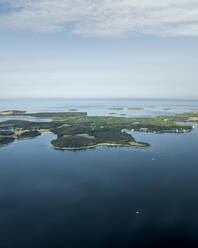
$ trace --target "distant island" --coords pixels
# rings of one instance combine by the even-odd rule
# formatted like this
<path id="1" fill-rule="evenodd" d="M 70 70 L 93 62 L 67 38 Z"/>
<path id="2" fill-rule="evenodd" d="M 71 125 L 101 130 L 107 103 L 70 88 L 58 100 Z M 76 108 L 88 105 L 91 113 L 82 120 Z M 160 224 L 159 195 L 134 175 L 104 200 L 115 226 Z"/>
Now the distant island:
<path id="1" fill-rule="evenodd" d="M 111 110 L 124 110 L 124 108 L 117 107 L 114 107 L 110 108 L 107 109 Z"/>
<path id="2" fill-rule="evenodd" d="M 140 107 L 129 107 L 128 110 L 144 110 L 144 108 Z"/>
<path id="3" fill-rule="evenodd" d="M 165 108 L 162 110 L 167 111 L 171 110 L 171 108 Z"/>
<path id="4" fill-rule="evenodd" d="M 73 112 L 78 111 L 78 109 L 77 109 L 72 108 L 67 110 Z"/>
<path id="5" fill-rule="evenodd" d="M 126 108 L 116 107 L 107 108 L 110 110 L 121 110 L 119 111 L 124 110 L 144 110 L 144 108 L 140 107 L 130 107 Z"/>
<path id="6" fill-rule="evenodd" d="M 192 131 L 193 127 L 192 125 L 181 124 L 176 124 L 176 122 L 191 122 L 198 123 L 198 112 L 190 112 L 181 114 L 177 114 L 173 116 L 158 116 L 154 118 L 131 118 L 107 116 L 87 116 L 87 112 L 52 112 L 30 113 L 26 113 L 25 111 L 12 110 L 0 112 L 0 117 L 21 117 L 42 118 L 51 119 L 51 121 L 41 122 L 37 121 L 17 120 L 8 120 L 0 123 L 0 146 L 4 146 L 21 139 L 32 139 L 46 132 L 50 132 L 56 135 L 58 137 L 50 142 L 55 149 L 66 149 L 70 150 L 79 149 L 85 149 L 95 147 L 100 145 L 115 146 L 138 147 L 149 147 L 149 143 L 139 142 L 137 141 L 127 132 L 131 130 L 145 132 L 153 132 L 157 133 L 168 132 L 183 133 Z"/>

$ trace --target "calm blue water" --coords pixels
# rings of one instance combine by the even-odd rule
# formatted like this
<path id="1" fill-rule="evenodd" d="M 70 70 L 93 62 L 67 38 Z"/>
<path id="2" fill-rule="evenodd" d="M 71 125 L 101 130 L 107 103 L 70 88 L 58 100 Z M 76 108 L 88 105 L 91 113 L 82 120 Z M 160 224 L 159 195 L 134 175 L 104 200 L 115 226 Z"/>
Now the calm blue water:
<path id="1" fill-rule="evenodd" d="M 18 141 L 9 146 L 0 148 L 0 247 L 11 248 L 94 248 L 169 247 L 198 247 L 198 154 L 197 150 L 198 144 L 198 128 L 196 127 L 191 133 L 181 134 L 154 134 L 133 132 L 134 137 L 138 140 L 148 142 L 153 146 L 149 149 L 100 147 L 83 151 L 60 151 L 50 148 L 50 140 L 55 137 L 51 134 L 44 134 L 36 139 Z M 151 110 L 147 115 L 154 115 L 166 107 L 171 107 L 173 112 L 198 110 L 198 101 L 158 101 L 138 100 L 124 100 L 70 101 L 62 100 L 40 100 L 36 102 L 32 100 L 15 101 L 1 100 L 0 105 L 1 110 L 16 109 L 31 111 L 61 111 L 71 107 L 77 107 L 81 109 L 90 109 L 103 111 L 110 106 L 152 106 Z"/>
<path id="2" fill-rule="evenodd" d="M 11 99 L 0 99 L 0 111 L 11 110 L 25 110 L 29 112 L 43 112 L 47 111 L 48 112 L 67 111 L 72 108 L 76 109 L 79 111 L 86 111 L 90 115 L 108 115 L 111 113 L 116 113 L 118 117 L 121 114 L 125 114 L 130 117 L 136 116 L 145 117 L 161 115 L 167 114 L 169 115 L 177 113 L 182 113 L 186 111 L 197 111 L 198 107 L 198 100 L 167 100 L 137 99 L 74 99 L 25 99 Z M 143 110 L 126 110 L 130 107 L 137 108 L 143 108 Z M 112 110 L 108 108 L 114 108 L 116 107 L 124 108 L 124 110 Z"/>

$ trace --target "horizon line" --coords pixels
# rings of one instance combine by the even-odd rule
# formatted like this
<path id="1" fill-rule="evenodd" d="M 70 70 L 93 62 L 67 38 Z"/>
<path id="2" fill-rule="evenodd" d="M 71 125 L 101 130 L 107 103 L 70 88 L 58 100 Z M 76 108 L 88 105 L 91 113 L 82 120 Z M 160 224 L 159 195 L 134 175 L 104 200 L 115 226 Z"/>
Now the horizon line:
<path id="1" fill-rule="evenodd" d="M 105 100 L 112 99 L 118 99 L 125 100 L 123 99 L 140 100 L 191 100 L 198 101 L 198 98 L 184 97 L 174 97 L 176 98 L 170 97 L 171 98 L 167 97 L 121 97 L 123 96 L 117 97 L 46 97 L 42 96 L 44 97 L 0 97 L 0 100 L 18 100 L 22 99 L 26 100 L 28 99 L 32 100 L 41 99 L 45 100 L 46 99 L 66 99 L 83 100 L 88 100 L 86 99 L 94 100 L 94 99 L 98 100 L 102 99 L 100 100 L 107 99 Z"/>

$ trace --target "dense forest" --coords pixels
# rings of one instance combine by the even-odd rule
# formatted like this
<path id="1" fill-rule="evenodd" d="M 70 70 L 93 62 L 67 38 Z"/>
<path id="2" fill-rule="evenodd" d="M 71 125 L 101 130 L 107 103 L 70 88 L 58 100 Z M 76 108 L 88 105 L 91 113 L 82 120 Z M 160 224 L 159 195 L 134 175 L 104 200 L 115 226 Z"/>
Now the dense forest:
<path id="1" fill-rule="evenodd" d="M 106 116 L 87 116 L 87 113 L 83 112 L 58 112 L 30 113 L 23 111 L 14 110 L 12 111 L 8 110 L 0 113 L 3 116 L 7 116 L 22 117 L 20 116 L 51 119 L 51 121 L 42 122 L 22 120 L 9 120 L 0 123 L 0 131 L 1 143 L 2 145 L 10 143 L 16 139 L 20 139 L 33 138 L 38 136 L 43 132 L 51 132 L 57 135 L 57 138 L 51 142 L 54 147 L 62 149 L 73 148 L 83 148 L 95 146 L 101 144 L 127 146 L 142 146 L 146 147 L 150 144 L 135 141 L 135 139 L 126 131 L 131 130 L 146 132 L 173 132 L 182 133 L 191 131 L 193 127 L 192 125 L 182 124 L 177 124 L 177 122 L 191 122 L 198 123 L 198 112 L 193 112 L 178 114 L 171 116 L 160 116 L 153 118 L 130 118 Z"/>

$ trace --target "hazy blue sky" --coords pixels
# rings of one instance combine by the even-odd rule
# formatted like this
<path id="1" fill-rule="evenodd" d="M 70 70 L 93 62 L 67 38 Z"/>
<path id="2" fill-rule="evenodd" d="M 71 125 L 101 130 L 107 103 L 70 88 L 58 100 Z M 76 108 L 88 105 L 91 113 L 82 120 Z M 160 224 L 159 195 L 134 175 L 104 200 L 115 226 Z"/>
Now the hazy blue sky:
<path id="1" fill-rule="evenodd" d="M 192 0 L 80 0 L 0 0 L 0 98 L 15 97 L 131 97 L 198 98 L 198 0 Z"/>

